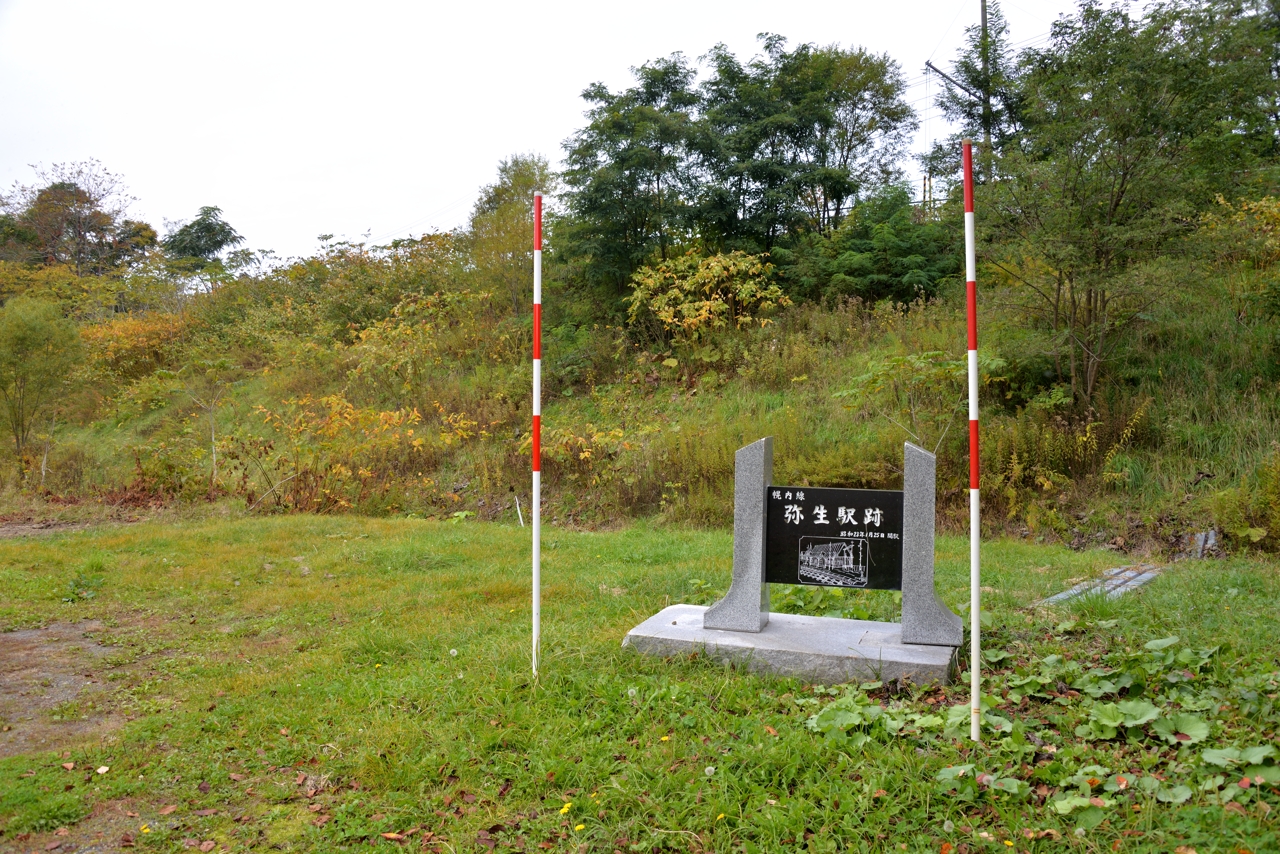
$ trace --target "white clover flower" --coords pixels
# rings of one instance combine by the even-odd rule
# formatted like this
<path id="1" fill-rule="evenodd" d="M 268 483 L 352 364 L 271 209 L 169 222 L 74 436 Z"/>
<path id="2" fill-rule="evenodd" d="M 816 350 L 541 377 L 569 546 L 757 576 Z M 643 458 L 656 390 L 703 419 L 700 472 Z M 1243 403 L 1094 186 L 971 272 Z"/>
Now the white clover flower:
<path id="1" fill-rule="evenodd" d="M 943 824 L 943 828 L 944 832 L 949 833 L 953 832 L 955 827 L 954 822 L 950 820 L 946 820 Z"/>
<path id="2" fill-rule="evenodd" d="M 458 651 L 455 649 L 449 649 L 449 654 L 454 657 L 458 656 Z"/>
<path id="3" fill-rule="evenodd" d="M 706 776 L 710 777 L 714 775 L 717 769 L 713 766 L 707 766 L 705 769 Z"/>

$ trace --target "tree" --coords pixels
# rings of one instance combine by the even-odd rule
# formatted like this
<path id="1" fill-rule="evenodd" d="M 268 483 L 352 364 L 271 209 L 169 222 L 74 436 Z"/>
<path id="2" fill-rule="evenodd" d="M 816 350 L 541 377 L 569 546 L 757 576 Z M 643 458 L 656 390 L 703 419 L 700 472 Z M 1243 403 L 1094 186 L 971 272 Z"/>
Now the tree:
<path id="1" fill-rule="evenodd" d="M 703 183 L 699 216 L 702 236 L 719 246 L 759 252 L 806 231 L 826 232 L 838 226 L 853 201 L 901 175 L 897 165 L 915 123 L 914 113 L 902 98 L 905 86 L 898 65 L 886 55 L 874 55 L 862 49 L 801 45 L 788 53 L 782 36 L 761 35 L 766 54 L 744 65 L 721 45 L 708 54 L 713 73 L 701 86 L 702 127 L 700 161 Z"/>
<path id="2" fill-rule="evenodd" d="M 586 278 L 617 298 L 640 267 L 664 261 L 688 251 L 763 253 L 812 233 L 834 230 L 856 201 L 899 176 L 898 161 L 916 119 L 903 97 L 904 82 L 895 61 L 863 50 L 803 45 L 787 52 L 783 37 L 765 34 L 763 55 L 744 63 L 719 44 L 704 59 L 710 74 L 695 87 L 695 71 L 679 54 L 635 68 L 636 86 L 615 94 L 597 84 L 583 94 L 595 107 L 588 112 L 589 124 L 568 142 L 567 201 L 569 217 L 560 233 L 563 256 L 579 265 Z"/>
<path id="3" fill-rule="evenodd" d="M 616 298 L 624 293 L 631 275 L 653 255 L 663 260 L 686 240 L 691 173 L 690 145 L 697 99 L 691 87 L 695 73 L 680 53 L 633 69 L 638 85 L 620 93 L 612 93 L 600 82 L 583 91 L 583 98 L 594 105 L 587 113 L 590 122 L 567 142 L 567 205 L 570 216 L 562 233 L 565 255 L 582 260 L 587 280 Z"/>
<path id="4" fill-rule="evenodd" d="M 492 288 L 510 298 L 513 313 L 521 313 L 531 301 L 529 279 L 532 261 L 533 195 L 538 190 L 550 196 L 558 190 L 558 179 L 545 158 L 537 155 L 516 155 L 499 163 L 497 182 L 482 188 L 471 214 L 464 241 L 474 272 L 479 278 L 482 287 Z M 550 247 L 544 236 L 544 251 Z"/>
<path id="5" fill-rule="evenodd" d="M 40 415 L 56 404 L 58 394 L 66 385 L 72 370 L 82 359 L 80 339 L 75 325 L 64 317 L 53 304 L 19 296 L 9 301 L 0 311 L 0 396 L 4 401 L 8 424 L 20 464 L 25 468 L 25 456 L 33 426 Z"/>
<path id="6" fill-rule="evenodd" d="M 31 185 L 16 184 L 1 205 L 9 221 L 4 225 L 6 252 L 11 259 L 66 266 L 78 276 L 103 275 L 134 262 L 156 243 L 156 233 L 148 224 L 127 219 L 128 206 L 135 200 L 127 192 L 120 177 L 105 170 L 99 162 L 91 160 L 79 163 L 57 164 L 48 169 L 36 168 L 38 183 Z"/>
<path id="7" fill-rule="evenodd" d="M 917 217 L 905 184 L 888 186 L 854 206 L 837 229 L 827 234 L 810 234 L 790 248 L 777 248 L 771 255 L 790 294 L 802 298 L 855 296 L 871 304 L 887 299 L 900 304 L 936 297 L 943 280 L 957 278 L 960 253 L 956 231 L 933 219 Z"/>
<path id="8" fill-rule="evenodd" d="M 176 228 L 163 241 L 163 248 L 173 258 L 188 259 L 197 262 L 197 267 L 202 267 L 215 261 L 221 252 L 244 242 L 244 238 L 236 232 L 234 228 L 223 219 L 221 209 L 213 206 L 205 206 L 200 208 L 195 219 Z"/>
<path id="9" fill-rule="evenodd" d="M 1055 23 L 1051 44 L 1023 55 L 1025 111 L 1020 139 L 996 163 L 997 177 L 983 201 L 991 259 L 1005 278 L 1013 304 L 1051 333 L 1058 376 L 1068 376 L 1077 405 L 1091 404 L 1103 368 L 1114 357 L 1124 331 L 1165 295 L 1175 281 L 1163 259 L 1178 250 L 1177 239 L 1196 227 L 1198 211 L 1250 173 L 1272 141 L 1265 110 L 1274 97 L 1275 83 L 1267 71 L 1272 51 L 1253 16 L 1235 6 L 1216 2 L 1155 7 L 1145 18 L 1133 19 L 1123 7 L 1106 8 L 1088 1 L 1076 16 Z"/>
<path id="10" fill-rule="evenodd" d="M 198 360 L 186 365 L 175 374 L 182 382 L 184 391 L 194 406 L 207 416 L 210 439 L 211 468 L 207 496 L 212 500 L 216 494 L 218 475 L 218 464 L 216 420 L 219 407 L 235 383 L 236 369 L 228 358 L 220 358 L 215 360 Z"/>

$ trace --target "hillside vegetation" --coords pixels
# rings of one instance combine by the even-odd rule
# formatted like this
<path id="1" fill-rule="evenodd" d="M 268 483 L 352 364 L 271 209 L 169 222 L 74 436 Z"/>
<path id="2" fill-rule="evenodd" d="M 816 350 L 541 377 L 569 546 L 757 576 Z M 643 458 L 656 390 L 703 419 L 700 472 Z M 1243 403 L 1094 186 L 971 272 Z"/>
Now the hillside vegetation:
<path id="1" fill-rule="evenodd" d="M 0 378 L 11 436 L 3 463 L 4 499 L 11 517 L 220 501 L 255 514 L 309 511 L 515 520 L 529 503 L 531 197 L 537 188 L 554 195 L 547 229 L 544 511 L 556 523 L 596 528 L 648 516 L 715 527 L 729 522 L 733 451 L 765 434 L 776 437 L 775 480 L 808 485 L 895 487 L 905 440 L 937 451 L 943 523 L 961 525 L 965 479 L 963 284 L 955 138 L 924 159 L 938 195 L 921 204 L 902 183 L 905 143 L 916 124 L 896 61 L 860 48 L 797 46 L 771 35 L 747 63 L 717 47 L 699 69 L 677 55 L 638 67 L 632 89 L 588 88 L 587 124 L 568 141 L 563 174 L 534 154 L 504 160 L 463 229 L 377 246 L 326 239 L 316 256 L 286 261 L 236 248 L 242 240 L 212 206 L 164 238 L 127 217 L 118 180 L 95 163 L 59 168 L 8 195 L 0 222 Z M 1277 20 L 1268 6 L 1204 1 L 1154 6 L 1141 16 L 1088 3 L 1056 25 L 1048 45 L 1015 52 L 997 7 L 986 39 L 975 30 L 955 64 L 956 79 L 985 99 L 947 88 L 940 103 L 966 134 L 992 141 L 979 154 L 978 216 L 985 522 L 993 529 L 1081 546 L 1176 550 L 1181 534 L 1217 526 L 1232 548 L 1275 548 L 1280 541 L 1280 204 L 1277 200 Z"/>

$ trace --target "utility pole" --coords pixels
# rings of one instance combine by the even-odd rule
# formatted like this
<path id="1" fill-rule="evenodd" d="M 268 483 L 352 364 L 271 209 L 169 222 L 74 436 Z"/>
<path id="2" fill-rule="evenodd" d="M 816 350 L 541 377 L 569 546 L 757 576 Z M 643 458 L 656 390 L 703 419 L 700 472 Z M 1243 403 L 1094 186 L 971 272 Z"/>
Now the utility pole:
<path id="1" fill-rule="evenodd" d="M 987 181 L 991 181 L 992 165 L 991 130 L 992 121 L 991 100 L 990 96 L 991 82 L 989 63 L 989 42 L 987 12 L 987 0 L 980 0 L 981 13 L 980 17 L 981 25 L 980 48 L 982 67 L 982 110 L 984 177 Z"/>

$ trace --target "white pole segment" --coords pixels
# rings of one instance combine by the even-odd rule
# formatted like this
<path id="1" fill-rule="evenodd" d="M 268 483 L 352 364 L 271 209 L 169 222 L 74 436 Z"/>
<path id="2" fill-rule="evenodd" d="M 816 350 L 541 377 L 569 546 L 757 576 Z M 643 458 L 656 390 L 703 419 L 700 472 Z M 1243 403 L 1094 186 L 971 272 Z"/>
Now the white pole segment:
<path id="1" fill-rule="evenodd" d="M 966 282 L 976 282 L 976 261 L 975 220 L 973 211 L 967 211 L 964 215 L 964 223 L 966 239 Z"/>
<path id="2" fill-rule="evenodd" d="M 533 529 L 532 612 L 532 673 L 536 678 L 538 670 L 540 632 L 540 471 L 535 471 L 532 475 L 533 504 L 531 514 L 531 522 Z"/>

